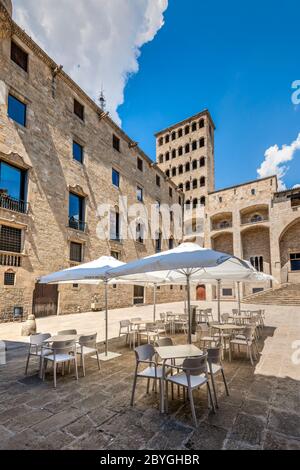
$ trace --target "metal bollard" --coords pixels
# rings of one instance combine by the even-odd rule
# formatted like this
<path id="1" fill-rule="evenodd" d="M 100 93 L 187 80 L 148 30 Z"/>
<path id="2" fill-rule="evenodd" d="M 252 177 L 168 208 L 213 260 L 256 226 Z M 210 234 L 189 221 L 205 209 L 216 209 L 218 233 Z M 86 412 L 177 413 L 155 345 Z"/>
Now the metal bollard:
<path id="1" fill-rule="evenodd" d="M 6 365 L 6 345 L 4 341 L 0 341 L 0 365 Z"/>

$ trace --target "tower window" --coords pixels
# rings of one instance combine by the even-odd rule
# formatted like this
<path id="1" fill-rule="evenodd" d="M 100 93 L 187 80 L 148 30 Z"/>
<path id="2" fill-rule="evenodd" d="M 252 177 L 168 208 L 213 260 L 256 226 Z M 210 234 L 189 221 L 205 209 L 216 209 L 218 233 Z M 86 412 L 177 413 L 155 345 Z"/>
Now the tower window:
<path id="1" fill-rule="evenodd" d="M 199 122 L 199 127 L 200 129 L 205 127 L 205 123 L 204 119 L 201 119 Z"/>
<path id="2" fill-rule="evenodd" d="M 199 142 L 200 148 L 206 147 L 205 146 L 205 138 L 201 138 Z"/>
<path id="3" fill-rule="evenodd" d="M 176 167 L 173 167 L 172 170 L 172 176 L 175 177 L 177 173 L 177 171 Z"/>
<path id="4" fill-rule="evenodd" d="M 187 181 L 185 185 L 185 187 L 186 191 L 190 191 L 190 181 Z"/>
<path id="5" fill-rule="evenodd" d="M 183 190 L 183 185 L 181 182 L 179 185 L 179 189 L 182 190 Z"/>
<path id="6" fill-rule="evenodd" d="M 262 256 L 254 256 L 250 258 L 250 262 L 255 269 L 259 272 L 263 272 L 263 267 L 264 261 Z"/>
<path id="7" fill-rule="evenodd" d="M 183 131 L 184 130 L 180 129 L 178 131 L 178 138 L 181 138 L 183 135 Z"/>
<path id="8" fill-rule="evenodd" d="M 196 170 L 197 168 L 197 160 L 195 160 L 192 162 L 192 166 L 193 170 Z"/>
<path id="9" fill-rule="evenodd" d="M 166 170 L 166 175 L 169 179 L 170 175 L 170 170 L 168 170 L 170 169 Z"/>
<path id="10" fill-rule="evenodd" d="M 191 171 L 190 170 L 190 163 L 188 163 L 190 162 L 186 163 L 185 170 L 187 172 Z"/>
<path id="11" fill-rule="evenodd" d="M 200 187 L 205 187 L 206 182 L 205 177 L 201 177 L 200 180 Z"/>
<path id="12" fill-rule="evenodd" d="M 183 147 L 179 147 L 178 150 L 178 155 L 181 156 L 183 155 Z"/>
<path id="13" fill-rule="evenodd" d="M 195 121 L 192 125 L 192 130 L 193 132 L 197 130 L 197 125 Z"/>
<path id="14" fill-rule="evenodd" d="M 192 149 L 193 151 L 197 150 L 197 141 L 193 141 L 192 145 Z"/>
<path id="15" fill-rule="evenodd" d="M 193 182 L 193 189 L 197 189 L 198 183 L 197 179 L 194 179 Z"/>
<path id="16" fill-rule="evenodd" d="M 73 141 L 73 159 L 82 164 L 83 164 L 83 156 L 84 152 L 83 150 L 83 146 L 79 144 L 75 141 Z"/>
<path id="17" fill-rule="evenodd" d="M 116 151 L 120 152 L 120 139 L 114 134 L 113 133 L 112 140 L 113 147 Z"/>
<path id="18" fill-rule="evenodd" d="M 4 285 L 7 286 L 14 286 L 15 284 L 15 273 L 13 272 L 5 272 L 4 275 Z"/>
<path id="19" fill-rule="evenodd" d="M 190 132 L 190 128 L 191 127 L 187 126 L 185 128 L 185 135 L 188 135 Z"/>
<path id="20" fill-rule="evenodd" d="M 137 167 L 139 171 L 143 172 L 143 161 L 142 159 L 138 157 L 137 160 Z"/>
<path id="21" fill-rule="evenodd" d="M 14 62 L 26 72 L 28 71 L 28 54 L 18 45 L 13 41 L 11 43 L 11 60 Z"/>
<path id="22" fill-rule="evenodd" d="M 26 127 L 26 125 L 27 105 L 22 102 L 15 97 L 13 95 L 9 94 L 8 99 L 8 116 L 23 127 Z"/>
<path id="23" fill-rule="evenodd" d="M 168 161 L 170 160 L 170 154 L 168 151 L 165 156 L 165 160 Z"/>
<path id="24" fill-rule="evenodd" d="M 84 121 L 84 106 L 75 99 L 74 100 L 74 114 L 78 117 L 83 121 Z"/>
<path id="25" fill-rule="evenodd" d="M 200 160 L 200 167 L 204 167 L 205 165 L 205 157 L 201 157 Z"/>
<path id="26" fill-rule="evenodd" d="M 114 187 L 119 188 L 120 186 L 120 174 L 117 170 L 113 169 L 112 170 L 112 182 L 113 186 L 116 186 Z"/>
<path id="27" fill-rule="evenodd" d="M 172 135 L 172 140 L 174 141 L 176 138 L 176 132 L 173 132 Z"/>
<path id="28" fill-rule="evenodd" d="M 178 170 L 179 172 L 179 174 L 183 174 L 183 167 L 184 166 L 180 165 Z"/>
<path id="29" fill-rule="evenodd" d="M 169 135 L 166 135 L 165 139 L 165 143 L 169 143 L 170 139 Z"/>
<path id="30" fill-rule="evenodd" d="M 159 156 L 159 163 L 162 164 L 164 160 L 164 158 L 162 154 Z"/>
<path id="31" fill-rule="evenodd" d="M 175 159 L 176 157 L 176 152 L 175 148 L 172 152 L 172 159 Z"/>
<path id="32" fill-rule="evenodd" d="M 162 137 L 160 138 L 159 139 L 158 143 L 160 147 L 161 146 L 163 145 L 163 138 Z"/>
<path id="33" fill-rule="evenodd" d="M 156 177 L 156 184 L 159 188 L 161 185 L 161 180 L 159 176 L 157 174 Z"/>
<path id="34" fill-rule="evenodd" d="M 169 197 L 172 198 L 173 196 L 173 191 L 171 187 L 169 189 Z"/>
<path id="35" fill-rule="evenodd" d="M 185 149 L 185 153 L 189 153 L 190 151 L 190 145 L 188 144 L 186 144 Z"/>
<path id="36" fill-rule="evenodd" d="M 200 201 L 200 205 L 205 206 L 206 204 L 206 198 L 205 197 L 201 197 Z"/>

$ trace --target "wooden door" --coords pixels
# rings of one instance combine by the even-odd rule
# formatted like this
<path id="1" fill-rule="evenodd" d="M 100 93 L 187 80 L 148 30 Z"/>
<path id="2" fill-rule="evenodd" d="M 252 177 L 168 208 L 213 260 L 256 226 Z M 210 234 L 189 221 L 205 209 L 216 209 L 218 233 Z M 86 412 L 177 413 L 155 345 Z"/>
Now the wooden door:
<path id="1" fill-rule="evenodd" d="M 38 318 L 46 317 L 48 316 L 57 315 L 58 301 L 58 286 L 54 285 L 36 284 L 33 294 L 33 306 L 32 310 L 34 315 Z"/>
<path id="2" fill-rule="evenodd" d="M 206 299 L 206 286 L 204 285 L 200 285 L 198 286 L 197 287 L 197 301 L 205 301 Z"/>

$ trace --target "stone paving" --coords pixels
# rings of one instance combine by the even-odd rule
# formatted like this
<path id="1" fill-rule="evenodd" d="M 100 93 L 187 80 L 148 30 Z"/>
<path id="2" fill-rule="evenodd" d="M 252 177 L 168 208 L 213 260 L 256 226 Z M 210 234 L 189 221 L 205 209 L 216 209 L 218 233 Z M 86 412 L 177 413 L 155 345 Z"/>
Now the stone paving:
<path id="1" fill-rule="evenodd" d="M 260 342 L 261 358 L 254 368 L 243 356 L 235 358 L 231 364 L 225 359 L 225 372 L 230 386 L 230 397 L 225 396 L 223 383 L 218 382 L 220 408 L 214 416 L 207 408 L 207 397 L 204 390 L 196 393 L 195 399 L 199 424 L 196 430 L 192 425 L 189 403 L 185 403 L 177 398 L 169 404 L 169 415 L 160 415 L 158 407 L 158 396 L 154 393 L 146 394 L 146 384 L 142 379 L 138 384 L 135 407 L 129 407 L 134 367 L 134 354 L 124 344 L 123 340 L 112 340 L 111 349 L 123 353 L 118 359 L 102 364 L 101 372 L 97 371 L 97 362 L 91 358 L 87 360 L 87 378 L 80 377 L 78 384 L 71 374 L 59 378 L 57 390 L 53 390 L 52 373 L 48 375 L 45 384 L 37 377 L 37 363 L 32 359 L 29 377 L 24 376 L 26 344 L 18 344 L 18 348 L 9 347 L 7 365 L 0 367 L 0 449 L 137 449 L 160 450 L 249 449 L 300 449 L 300 365 L 291 363 L 292 342 L 300 338 L 299 312 L 290 311 L 283 318 L 277 314 L 267 314 L 267 324 Z M 184 337 L 176 336 L 175 342 L 186 342 Z"/>

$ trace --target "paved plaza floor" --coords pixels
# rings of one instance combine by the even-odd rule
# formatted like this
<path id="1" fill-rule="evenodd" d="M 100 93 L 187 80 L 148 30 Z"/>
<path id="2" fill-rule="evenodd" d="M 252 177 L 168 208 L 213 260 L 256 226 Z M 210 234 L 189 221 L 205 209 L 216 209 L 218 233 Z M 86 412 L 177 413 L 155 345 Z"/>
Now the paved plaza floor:
<path id="1" fill-rule="evenodd" d="M 44 383 L 37 376 L 37 362 L 32 360 L 28 377 L 24 376 L 26 350 L 28 346 L 20 336 L 20 324 L 0 325 L 0 339 L 5 340 L 8 348 L 6 365 L 0 366 L 0 449 L 125 449 L 182 450 L 227 449 L 300 449 L 300 352 L 300 309 L 296 307 L 282 307 L 266 306 L 266 327 L 260 342 L 261 356 L 253 368 L 244 355 L 237 357 L 230 363 L 226 356 L 224 363 L 230 390 L 230 397 L 225 396 L 223 383 L 218 381 L 219 408 L 214 416 L 207 408 L 207 398 L 205 390 L 194 393 L 199 427 L 193 428 L 189 404 L 176 397 L 170 404 L 168 416 L 159 413 L 159 397 L 153 392 L 146 394 L 146 383 L 141 379 L 138 384 L 135 407 L 129 407 L 135 361 L 134 354 L 125 344 L 124 339 L 111 339 L 110 349 L 122 353 L 119 358 L 103 363 L 100 373 L 94 358 L 87 359 L 87 376 L 83 378 L 81 372 L 78 384 L 72 375 L 59 376 L 57 390 L 53 389 L 51 369 Z M 54 333 L 58 330 L 70 327 L 76 328 L 81 333 L 98 330 L 100 342 L 103 338 L 103 313 L 88 313 L 63 317 L 54 317 L 38 320 L 38 331 Z M 152 306 L 110 311 L 110 338 L 117 336 L 119 319 L 140 316 L 150 320 L 152 316 Z M 184 304 L 158 305 L 158 312 L 170 310 L 181 312 Z M 223 311 L 229 311 L 235 305 L 225 302 L 222 306 Z M 183 343 L 187 340 L 181 335 L 175 335 L 174 342 Z M 217 306 L 213 302 L 214 313 Z M 103 344 L 98 348 L 103 351 Z"/>

